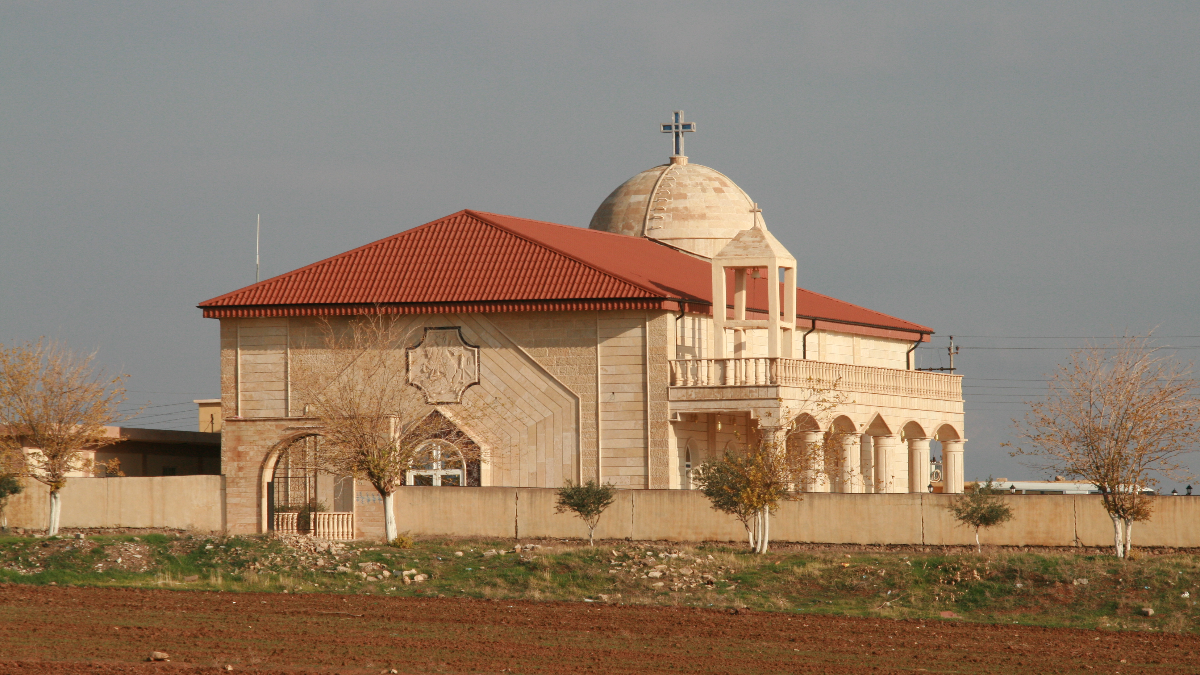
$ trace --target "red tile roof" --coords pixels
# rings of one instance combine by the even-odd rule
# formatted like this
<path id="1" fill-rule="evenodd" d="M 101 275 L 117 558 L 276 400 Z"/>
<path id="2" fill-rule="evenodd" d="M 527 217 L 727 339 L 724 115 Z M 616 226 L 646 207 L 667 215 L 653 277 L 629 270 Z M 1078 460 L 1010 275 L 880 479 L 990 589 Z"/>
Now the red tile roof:
<path id="1" fill-rule="evenodd" d="M 639 308 L 711 312 L 711 264 L 651 240 L 495 214 L 466 210 L 201 303 L 206 318 L 355 314 L 365 312 L 416 313 L 628 309 Z M 924 327 L 801 289 L 797 293 L 798 315 L 836 323 L 900 331 L 906 335 L 933 332 Z M 759 288 L 752 284 L 749 305 L 765 307 L 765 282 L 757 280 Z"/>

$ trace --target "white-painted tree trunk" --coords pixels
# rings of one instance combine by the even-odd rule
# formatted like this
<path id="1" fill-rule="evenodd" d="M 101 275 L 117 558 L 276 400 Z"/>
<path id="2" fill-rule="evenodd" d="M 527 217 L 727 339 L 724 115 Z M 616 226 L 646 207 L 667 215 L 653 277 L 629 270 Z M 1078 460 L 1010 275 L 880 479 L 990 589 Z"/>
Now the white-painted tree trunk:
<path id="1" fill-rule="evenodd" d="M 975 538 L 977 546 L 977 553 L 981 554 L 981 545 L 979 537 L 979 530 L 977 527 L 975 530 Z"/>
<path id="2" fill-rule="evenodd" d="M 397 527 L 394 509 L 394 492 L 390 492 L 383 495 L 384 522 L 385 526 L 385 534 L 387 542 L 393 542 L 398 536 Z"/>
<path id="3" fill-rule="evenodd" d="M 47 536 L 52 536 L 57 535 L 59 528 L 61 509 L 61 492 L 53 489 L 50 493 L 50 510 Z"/>
<path id="4" fill-rule="evenodd" d="M 763 524 L 762 529 L 762 533 L 760 539 L 760 548 L 759 553 L 763 554 L 767 553 L 769 546 L 769 525 L 770 521 L 769 516 L 769 509 L 765 508 L 762 511 L 762 520 Z"/>
<path id="5" fill-rule="evenodd" d="M 1124 544 L 1125 554 L 1127 558 L 1131 550 L 1132 542 L 1132 529 L 1133 521 L 1128 519 L 1124 520 L 1125 531 Z"/>
<path id="6" fill-rule="evenodd" d="M 1125 548 L 1123 540 L 1123 524 L 1121 519 L 1114 515 L 1110 515 L 1114 528 L 1114 542 L 1116 557 L 1123 558 L 1125 553 Z"/>

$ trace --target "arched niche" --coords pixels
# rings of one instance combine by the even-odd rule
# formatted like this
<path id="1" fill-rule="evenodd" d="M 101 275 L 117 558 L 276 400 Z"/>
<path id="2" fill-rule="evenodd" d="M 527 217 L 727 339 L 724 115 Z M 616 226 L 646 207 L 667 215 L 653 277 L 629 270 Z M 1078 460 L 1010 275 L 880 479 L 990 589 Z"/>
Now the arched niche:
<path id="1" fill-rule="evenodd" d="M 919 439 L 930 438 L 930 435 L 927 433 L 922 425 L 914 420 L 910 420 L 901 427 L 901 436 L 903 440 L 912 439 Z"/>
<path id="2" fill-rule="evenodd" d="M 938 427 L 934 434 L 934 438 L 939 441 L 945 441 L 962 440 L 962 434 L 952 425 L 947 423 Z"/>

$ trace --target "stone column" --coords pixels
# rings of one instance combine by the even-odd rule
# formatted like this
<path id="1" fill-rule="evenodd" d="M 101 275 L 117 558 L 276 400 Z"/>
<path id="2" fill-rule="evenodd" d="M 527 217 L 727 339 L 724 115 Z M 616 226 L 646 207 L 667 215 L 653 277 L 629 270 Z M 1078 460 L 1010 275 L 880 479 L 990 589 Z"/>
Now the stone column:
<path id="1" fill-rule="evenodd" d="M 862 492 L 867 493 L 875 493 L 875 479 L 873 442 L 873 437 L 868 434 L 862 434 L 859 439 L 860 447 L 860 473 L 862 484 Z"/>
<path id="2" fill-rule="evenodd" d="M 841 453 L 837 491 L 843 493 L 862 493 L 862 480 L 859 465 L 859 438 L 857 434 L 845 434 L 840 437 Z"/>
<path id="3" fill-rule="evenodd" d="M 942 441 L 943 457 L 943 479 L 944 483 L 943 492 L 948 493 L 963 493 L 964 487 L 963 445 L 966 439 L 950 440 Z"/>
<path id="4" fill-rule="evenodd" d="M 806 446 L 811 468 L 806 473 L 804 488 L 805 492 L 830 492 L 829 480 L 825 470 L 825 460 L 823 446 L 824 432 L 816 431 L 801 432 L 801 437 Z"/>
<path id="5" fill-rule="evenodd" d="M 908 438 L 908 464 L 909 468 L 908 493 L 922 493 L 928 490 L 930 475 L 930 438 Z"/>
<path id="6" fill-rule="evenodd" d="M 892 493 L 898 491 L 896 483 L 894 454 L 898 445 L 898 438 L 894 436 L 877 436 L 873 439 L 874 453 L 875 484 L 877 493 Z"/>
<path id="7" fill-rule="evenodd" d="M 788 432 L 788 427 L 784 426 L 761 426 L 761 416 L 760 419 L 759 434 L 760 432 L 762 439 L 772 453 L 781 453 L 785 451 L 786 447 Z"/>

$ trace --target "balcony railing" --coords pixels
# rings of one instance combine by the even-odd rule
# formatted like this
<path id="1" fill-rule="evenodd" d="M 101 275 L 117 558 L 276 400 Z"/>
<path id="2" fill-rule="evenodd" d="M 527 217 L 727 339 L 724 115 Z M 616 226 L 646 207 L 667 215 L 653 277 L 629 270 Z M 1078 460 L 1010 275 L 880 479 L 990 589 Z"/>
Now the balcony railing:
<path id="1" fill-rule="evenodd" d="M 906 396 L 956 401 L 962 399 L 961 376 L 950 374 L 784 358 L 751 357 L 747 358 L 707 358 L 671 360 L 671 386 L 703 387 L 754 386 L 794 386 L 798 387 L 829 386 L 837 382 L 837 388 L 844 391 Z"/>

